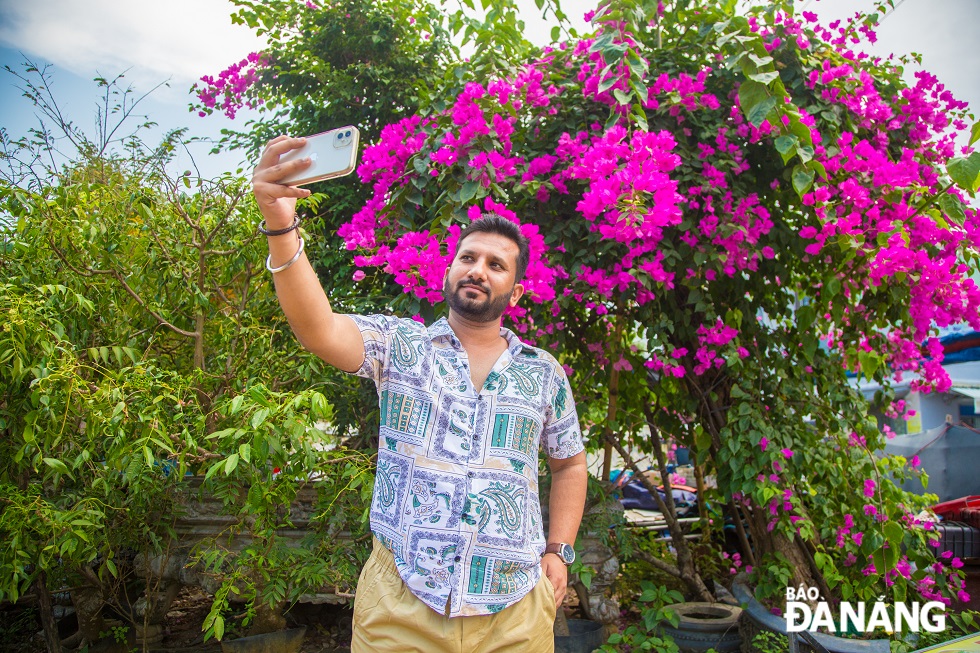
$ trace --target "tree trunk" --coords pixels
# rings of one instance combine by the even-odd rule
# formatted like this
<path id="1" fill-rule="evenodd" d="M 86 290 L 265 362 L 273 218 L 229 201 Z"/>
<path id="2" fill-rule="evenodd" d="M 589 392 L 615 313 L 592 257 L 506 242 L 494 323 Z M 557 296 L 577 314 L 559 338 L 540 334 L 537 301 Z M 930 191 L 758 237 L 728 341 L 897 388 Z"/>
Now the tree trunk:
<path id="1" fill-rule="evenodd" d="M 251 635 L 255 635 L 276 632 L 285 629 L 286 625 L 286 621 L 281 610 L 281 606 L 270 606 L 257 598 L 256 607 L 256 615 L 248 632 Z"/>
<path id="2" fill-rule="evenodd" d="M 823 587 L 823 581 L 814 576 L 806 552 L 802 550 L 800 538 L 792 539 L 777 531 L 768 531 L 768 511 L 755 505 L 748 513 L 749 530 L 754 544 L 754 555 L 757 561 L 765 558 L 767 554 L 779 553 L 786 558 L 793 573 L 791 584 L 796 587 L 802 584 L 807 587 Z"/>
<path id="3" fill-rule="evenodd" d="M 62 653 L 61 641 L 53 614 L 51 597 L 46 585 L 46 573 L 40 572 L 32 585 L 38 600 L 41 621 L 45 640 L 49 653 Z"/>
<path id="4" fill-rule="evenodd" d="M 607 426 L 605 431 L 606 439 L 602 472 L 602 480 L 606 482 L 610 481 L 612 461 L 612 455 L 613 447 L 610 439 L 612 435 L 611 429 L 608 427 L 608 423 L 613 421 L 616 417 L 618 408 L 618 399 L 619 369 L 614 367 L 610 373 L 609 394 L 607 417 Z"/>
<path id="5" fill-rule="evenodd" d="M 621 443 L 610 435 L 608 440 L 618 451 L 626 464 L 634 471 L 634 475 L 648 491 L 657 503 L 668 527 L 676 557 L 676 576 L 685 583 L 695 600 L 713 602 L 714 598 L 697 569 L 682 527 L 677 521 L 676 513 L 669 476 L 666 472 L 666 462 L 662 449 L 662 441 L 656 428 L 648 414 L 648 423 L 653 441 L 654 453 L 658 463 L 664 488 L 664 495 L 662 499 L 657 488 L 643 473 Z M 665 566 L 655 565 L 665 570 Z"/>

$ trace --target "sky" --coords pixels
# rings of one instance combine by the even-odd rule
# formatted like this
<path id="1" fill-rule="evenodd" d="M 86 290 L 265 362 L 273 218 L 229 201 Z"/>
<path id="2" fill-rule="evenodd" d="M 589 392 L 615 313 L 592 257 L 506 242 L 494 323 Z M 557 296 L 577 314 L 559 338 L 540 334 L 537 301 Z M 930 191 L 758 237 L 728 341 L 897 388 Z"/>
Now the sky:
<path id="1" fill-rule="evenodd" d="M 110 77 L 120 74 L 141 94 L 165 82 L 141 106 L 145 114 L 160 124 L 158 135 L 171 128 L 188 127 L 192 136 L 217 138 L 223 126 L 242 127 L 249 114 L 242 114 L 233 122 L 217 114 L 202 119 L 188 111 L 190 86 L 203 75 L 213 75 L 264 45 L 247 27 L 234 25 L 229 18 L 235 7 L 227 0 L 30 0 L 0 0 L 0 64 L 20 70 L 25 56 L 40 65 L 51 64 L 52 88 L 71 118 L 83 126 L 93 125 L 98 91 L 91 80 L 98 75 Z M 879 41 L 869 52 L 880 56 L 918 52 L 923 56 L 923 66 L 975 110 L 980 108 L 980 51 L 974 44 L 980 21 L 980 0 L 895 0 L 896 9 L 885 17 L 878 31 Z M 0 70 L 0 125 L 16 138 L 37 124 L 32 105 L 22 97 L 15 78 Z M 862 0 L 799 0 L 798 7 L 817 13 L 825 23 L 871 4 Z M 193 151 L 194 161 L 206 178 L 241 166 L 252 167 L 236 153 L 209 156 L 204 145 Z M 517 0 L 528 8 L 524 15 L 530 40 L 544 44 L 551 28 L 538 18 L 533 0 Z M 587 30 L 581 15 L 593 7 L 593 0 L 564 0 L 562 8 L 581 32 Z M 176 165 L 189 167 L 189 157 L 184 156 Z"/>

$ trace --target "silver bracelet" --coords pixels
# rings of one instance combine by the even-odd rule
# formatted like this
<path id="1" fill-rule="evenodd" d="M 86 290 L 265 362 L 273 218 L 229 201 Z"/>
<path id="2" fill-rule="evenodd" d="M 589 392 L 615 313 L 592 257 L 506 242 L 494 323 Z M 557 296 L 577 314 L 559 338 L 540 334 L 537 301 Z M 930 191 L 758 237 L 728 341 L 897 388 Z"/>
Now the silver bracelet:
<path id="1" fill-rule="evenodd" d="M 271 264 L 272 260 L 271 254 L 267 257 L 266 264 L 266 268 L 270 273 L 275 274 L 284 271 L 294 264 L 300 257 L 304 250 L 305 243 L 302 237 L 299 237 L 299 246 L 296 252 L 291 259 L 290 259 L 281 266 L 273 268 Z"/>

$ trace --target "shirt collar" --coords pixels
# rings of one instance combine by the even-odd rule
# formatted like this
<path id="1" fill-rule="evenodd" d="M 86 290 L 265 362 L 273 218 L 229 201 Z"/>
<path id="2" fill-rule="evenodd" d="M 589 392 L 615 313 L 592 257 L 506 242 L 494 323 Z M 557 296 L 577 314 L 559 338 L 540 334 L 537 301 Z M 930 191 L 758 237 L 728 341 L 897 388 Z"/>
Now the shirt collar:
<path id="1" fill-rule="evenodd" d="M 448 339 L 456 348 L 461 346 L 446 317 L 442 317 L 434 323 L 427 329 L 430 337 L 433 341 L 439 339 Z M 512 357 L 532 348 L 522 342 L 514 332 L 505 327 L 500 327 L 500 335 L 505 338 L 508 344 L 508 350 Z"/>

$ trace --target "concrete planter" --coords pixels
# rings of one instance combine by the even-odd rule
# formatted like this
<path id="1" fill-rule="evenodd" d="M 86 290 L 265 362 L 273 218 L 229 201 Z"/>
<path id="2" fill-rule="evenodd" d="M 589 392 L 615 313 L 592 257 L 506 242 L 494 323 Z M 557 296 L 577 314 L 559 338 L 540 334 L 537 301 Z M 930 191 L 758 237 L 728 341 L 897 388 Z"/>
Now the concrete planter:
<path id="1" fill-rule="evenodd" d="M 734 580 L 732 593 L 743 607 L 743 614 L 741 626 L 743 642 L 743 653 L 753 653 L 752 640 L 756 633 L 765 630 L 781 634 L 796 639 L 796 633 L 787 633 L 785 620 L 773 614 L 755 598 L 753 591 L 747 585 L 744 576 L 739 576 Z M 817 632 L 808 634 L 815 640 L 817 644 L 829 653 L 890 653 L 890 639 L 863 640 L 844 638 Z M 794 649 L 791 641 L 791 650 L 810 651 L 815 649 L 804 642 L 799 642 L 798 649 Z"/>
<path id="2" fill-rule="evenodd" d="M 232 640 L 222 641 L 221 645 L 222 653 L 298 653 L 302 644 L 307 629 L 304 627 L 251 636 Z"/>

